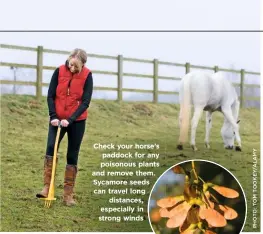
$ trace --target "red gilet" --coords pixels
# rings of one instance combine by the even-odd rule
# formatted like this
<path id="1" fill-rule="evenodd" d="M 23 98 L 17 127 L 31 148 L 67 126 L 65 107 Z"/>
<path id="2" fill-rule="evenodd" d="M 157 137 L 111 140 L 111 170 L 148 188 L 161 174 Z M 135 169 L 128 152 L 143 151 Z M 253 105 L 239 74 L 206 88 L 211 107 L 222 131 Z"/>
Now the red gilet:
<path id="1" fill-rule="evenodd" d="M 87 78 L 90 71 L 87 67 L 83 67 L 80 73 L 72 74 L 66 65 L 61 65 L 59 68 L 58 85 L 56 91 L 55 106 L 57 115 L 60 120 L 64 119 L 68 119 L 77 109 L 81 103 L 82 99 L 83 89 Z M 86 109 L 75 121 L 86 119 L 88 115 L 88 111 Z"/>

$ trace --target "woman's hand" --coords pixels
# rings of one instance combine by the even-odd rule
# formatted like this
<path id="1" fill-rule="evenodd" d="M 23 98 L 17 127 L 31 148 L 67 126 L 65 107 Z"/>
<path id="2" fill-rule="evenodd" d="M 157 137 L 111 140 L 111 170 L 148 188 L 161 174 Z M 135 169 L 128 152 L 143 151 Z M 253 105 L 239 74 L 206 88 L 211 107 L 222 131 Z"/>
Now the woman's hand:
<path id="1" fill-rule="evenodd" d="M 52 126 L 58 126 L 59 124 L 59 120 L 58 119 L 54 119 L 50 122 Z"/>
<path id="2" fill-rule="evenodd" d="M 61 125 L 62 127 L 66 127 L 70 124 L 69 123 L 66 119 L 62 119 L 64 120 L 61 120 Z"/>

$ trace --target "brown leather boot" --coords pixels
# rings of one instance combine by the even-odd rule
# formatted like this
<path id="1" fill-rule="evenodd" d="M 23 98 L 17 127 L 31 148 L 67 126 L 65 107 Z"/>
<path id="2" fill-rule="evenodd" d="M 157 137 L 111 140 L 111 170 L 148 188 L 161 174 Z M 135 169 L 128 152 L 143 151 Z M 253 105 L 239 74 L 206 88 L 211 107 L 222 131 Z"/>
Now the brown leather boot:
<path id="1" fill-rule="evenodd" d="M 40 193 L 36 194 L 36 197 L 39 198 L 46 198 L 48 195 L 51 178 L 52 170 L 53 161 L 53 157 L 51 156 L 46 155 L 44 162 L 44 187 Z"/>
<path id="2" fill-rule="evenodd" d="M 68 206 L 72 206 L 76 205 L 76 203 L 74 199 L 73 200 L 73 195 L 75 183 L 77 172 L 77 166 L 75 165 L 68 165 L 70 164 L 66 165 L 65 175 L 64 182 L 64 189 L 63 200 L 64 204 Z"/>

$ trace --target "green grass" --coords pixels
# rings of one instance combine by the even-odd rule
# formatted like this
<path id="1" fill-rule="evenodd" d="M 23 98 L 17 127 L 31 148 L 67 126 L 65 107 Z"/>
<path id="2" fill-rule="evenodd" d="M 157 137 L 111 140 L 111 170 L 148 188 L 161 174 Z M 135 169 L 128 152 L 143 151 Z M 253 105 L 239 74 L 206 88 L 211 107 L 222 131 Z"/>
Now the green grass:
<path id="1" fill-rule="evenodd" d="M 223 118 L 220 113 L 215 113 L 213 119 L 213 127 L 211 133 L 211 150 L 206 150 L 204 144 L 204 117 L 200 121 L 197 132 L 197 146 L 200 150 L 194 153 L 187 144 L 183 152 L 176 149 L 178 134 L 177 118 L 179 106 L 170 104 L 130 103 L 120 103 L 113 101 L 94 100 L 91 105 L 85 133 L 79 157 L 79 170 L 75 192 L 78 206 L 71 208 L 63 206 L 61 200 L 64 170 L 66 160 L 67 138 L 63 140 L 60 148 L 56 182 L 56 196 L 58 200 L 52 203 L 52 207 L 48 209 L 43 208 L 43 202 L 35 198 L 35 194 L 42 188 L 43 158 L 45 151 L 48 126 L 48 113 L 45 97 L 38 103 L 32 96 L 22 96 L 2 95 L 1 100 L 1 216 L 1 231 L 24 232 L 56 231 L 71 232 L 120 231 L 147 232 L 151 231 L 147 215 L 147 204 L 149 193 L 155 181 L 166 169 L 179 162 L 192 159 L 206 159 L 220 164 L 232 172 L 241 183 L 246 194 L 248 203 L 248 213 L 245 231 L 257 231 L 252 229 L 252 149 L 256 148 L 259 153 L 260 141 L 260 111 L 255 109 L 247 109 L 241 110 L 240 117 L 241 121 L 240 128 L 243 146 L 242 152 L 224 150 L 220 134 Z M 100 171 L 101 151 L 93 149 L 93 143 L 135 144 L 133 143 L 146 144 L 156 143 L 160 145 L 160 168 L 144 168 L 145 171 L 153 170 L 156 176 L 147 178 L 151 181 L 151 185 L 146 187 L 147 193 L 143 198 L 144 202 L 144 210 L 142 214 L 145 220 L 141 222 L 99 222 L 98 218 L 101 214 L 99 208 L 103 206 L 108 206 L 109 195 L 96 195 L 92 193 L 96 187 L 91 183 L 95 178 L 90 174 L 94 171 Z M 146 179 L 143 177 L 135 177 L 132 179 L 141 180 Z M 146 150 L 140 152 L 155 152 L 152 150 Z"/>

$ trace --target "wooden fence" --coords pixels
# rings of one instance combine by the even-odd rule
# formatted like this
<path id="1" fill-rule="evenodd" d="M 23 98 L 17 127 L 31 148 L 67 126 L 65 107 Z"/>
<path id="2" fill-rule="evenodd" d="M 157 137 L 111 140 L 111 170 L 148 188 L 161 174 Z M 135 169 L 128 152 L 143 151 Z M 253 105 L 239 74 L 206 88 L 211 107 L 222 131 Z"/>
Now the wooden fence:
<path id="1" fill-rule="evenodd" d="M 252 84 L 245 84 L 244 82 L 246 74 L 256 75 L 260 75 L 260 73 L 256 72 L 242 70 L 227 69 L 216 66 L 212 67 L 193 65 L 189 63 L 182 64 L 178 63 L 160 61 L 157 59 L 150 60 L 124 57 L 122 55 L 114 56 L 103 55 L 93 54 L 88 54 L 88 57 L 116 60 L 118 61 L 118 71 L 114 72 L 98 70 L 91 70 L 95 74 L 116 75 L 118 80 L 117 84 L 117 88 L 101 87 L 94 87 L 94 90 L 98 90 L 117 91 L 117 100 L 122 102 L 123 98 L 122 94 L 126 91 L 131 92 L 153 93 L 153 103 L 158 103 L 158 94 L 178 94 L 178 92 L 166 91 L 158 91 L 158 80 L 162 79 L 165 80 L 178 80 L 182 79 L 178 77 L 160 76 L 158 70 L 159 65 L 167 65 L 171 66 L 184 67 L 186 73 L 190 72 L 191 68 L 210 70 L 215 71 L 215 72 L 220 71 L 236 73 L 240 74 L 240 83 L 233 83 L 234 86 L 240 87 L 240 99 L 241 107 L 243 107 L 245 100 L 260 100 L 260 96 L 258 97 L 244 96 L 244 87 L 256 88 L 260 88 L 260 85 Z M 67 55 L 71 52 L 65 51 L 48 49 L 44 49 L 43 46 L 38 46 L 37 48 L 20 46 L 14 45 L 0 44 L 0 48 L 16 50 L 33 51 L 37 53 L 37 64 L 35 65 L 1 62 L 0 66 L 16 67 L 36 69 L 37 73 L 36 82 L 23 81 L 5 80 L 0 80 L 1 84 L 24 85 L 31 85 L 36 86 L 36 98 L 40 99 L 42 95 L 42 87 L 50 85 L 48 83 L 44 83 L 42 78 L 44 69 L 53 70 L 57 67 L 49 66 L 45 66 L 43 63 L 43 53 L 49 53 Z M 123 88 L 123 76 L 133 77 L 148 78 L 153 78 L 153 90 L 131 89 Z M 125 73 L 123 70 L 123 62 L 126 61 L 153 64 L 153 74 L 149 75 L 134 73 Z"/>

